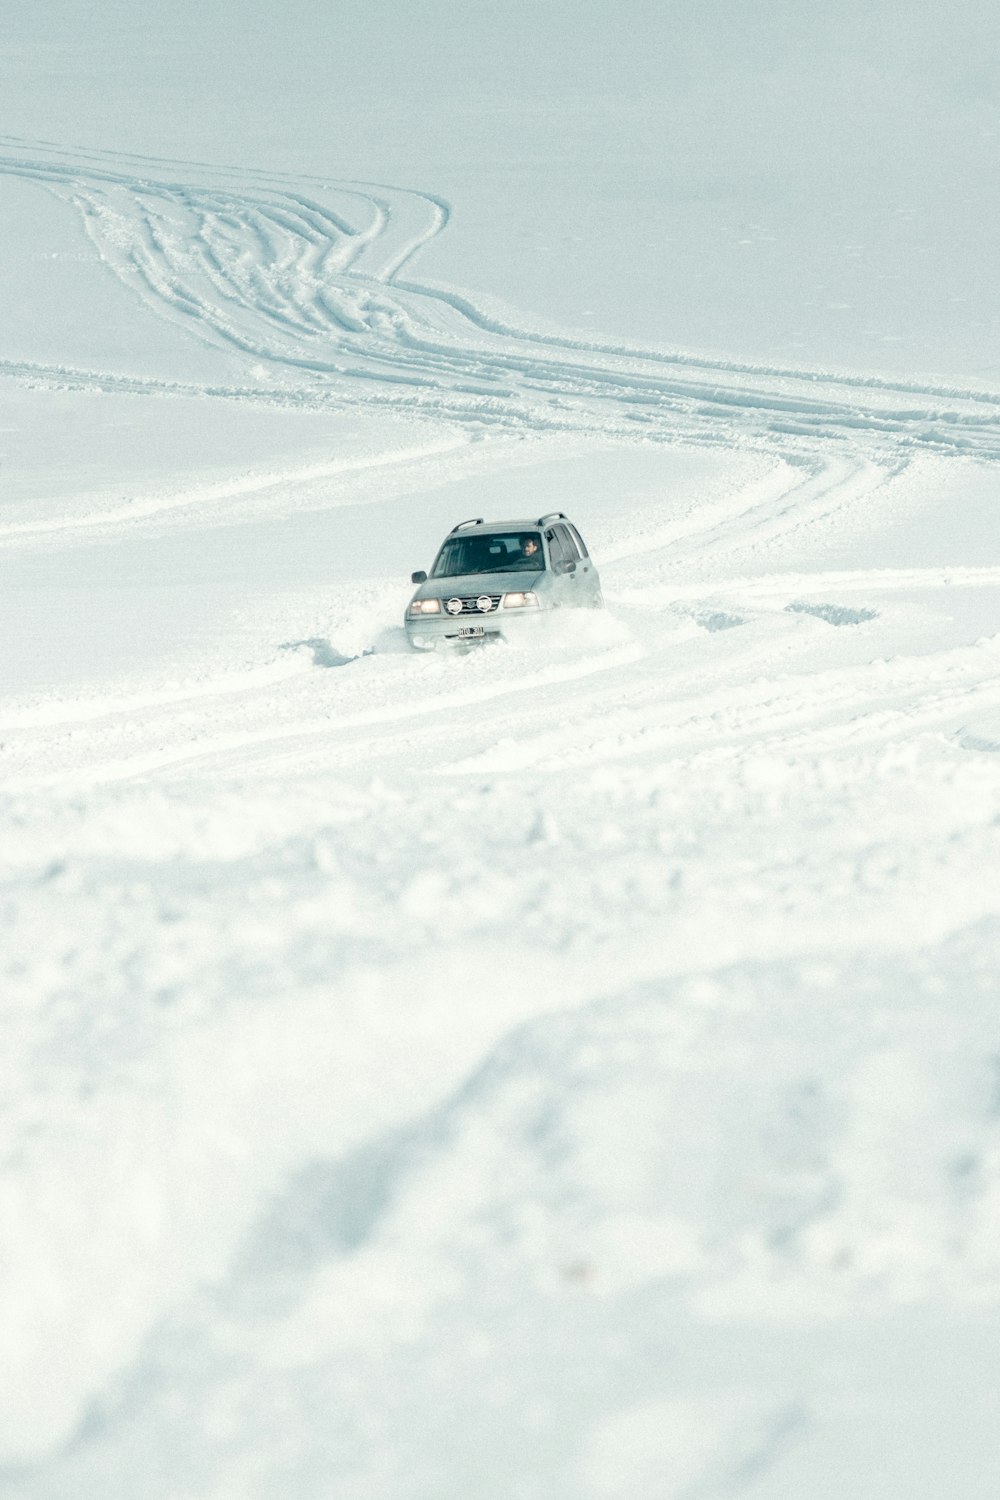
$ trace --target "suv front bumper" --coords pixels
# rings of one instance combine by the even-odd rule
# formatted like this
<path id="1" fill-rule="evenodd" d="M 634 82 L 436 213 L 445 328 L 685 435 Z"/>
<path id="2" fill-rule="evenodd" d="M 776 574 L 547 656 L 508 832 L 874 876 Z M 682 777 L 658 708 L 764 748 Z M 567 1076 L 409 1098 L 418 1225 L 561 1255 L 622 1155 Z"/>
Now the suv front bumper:
<path id="1" fill-rule="evenodd" d="M 537 628 L 539 618 L 548 611 L 537 607 L 529 610 L 504 610 L 476 619 L 466 615 L 455 617 L 444 615 L 438 616 L 406 617 L 404 626 L 408 642 L 414 649 L 426 651 L 441 648 L 459 648 L 501 640 L 518 641 L 533 634 Z"/>

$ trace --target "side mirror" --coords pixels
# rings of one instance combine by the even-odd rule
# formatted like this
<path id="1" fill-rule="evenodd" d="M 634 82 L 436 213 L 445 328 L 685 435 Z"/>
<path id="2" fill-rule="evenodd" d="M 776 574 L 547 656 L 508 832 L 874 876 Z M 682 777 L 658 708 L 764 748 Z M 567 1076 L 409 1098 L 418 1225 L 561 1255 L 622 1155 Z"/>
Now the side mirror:
<path id="1" fill-rule="evenodd" d="M 416 571 L 411 574 L 411 582 L 416 585 L 420 585 L 427 580 L 427 575 L 426 571 Z"/>

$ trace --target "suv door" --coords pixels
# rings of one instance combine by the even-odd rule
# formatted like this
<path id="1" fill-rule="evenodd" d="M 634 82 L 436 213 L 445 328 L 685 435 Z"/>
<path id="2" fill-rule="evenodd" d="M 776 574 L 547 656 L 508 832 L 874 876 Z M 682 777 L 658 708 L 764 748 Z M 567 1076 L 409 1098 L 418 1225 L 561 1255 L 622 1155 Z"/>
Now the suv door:
<path id="1" fill-rule="evenodd" d="M 578 602 L 578 593 L 576 571 L 578 560 L 576 549 L 563 525 L 555 525 L 547 530 L 545 534 L 549 548 L 550 564 L 554 582 L 554 597 L 560 606 L 572 606 Z"/>
<path id="2" fill-rule="evenodd" d="M 604 602 L 604 596 L 601 592 L 601 582 L 600 575 L 591 560 L 591 555 L 586 548 L 586 542 L 571 520 L 567 520 L 564 528 L 577 559 L 576 576 L 579 580 L 580 604 L 588 604 L 593 609 L 599 609 Z"/>
<path id="3" fill-rule="evenodd" d="M 567 522 L 565 528 L 578 559 L 576 576 L 579 580 L 580 592 L 582 596 L 579 602 L 595 607 L 603 605 L 603 596 L 601 591 L 599 575 L 591 560 L 585 544 L 577 528 L 572 523 Z"/>
<path id="4" fill-rule="evenodd" d="M 552 531 L 561 538 L 564 552 L 575 564 L 575 570 L 567 570 L 569 578 L 573 580 L 572 586 L 568 589 L 566 602 L 577 606 L 594 608 L 603 606 L 603 597 L 598 573 L 591 560 L 583 540 L 575 526 L 568 521 L 564 524 L 557 522 Z"/>

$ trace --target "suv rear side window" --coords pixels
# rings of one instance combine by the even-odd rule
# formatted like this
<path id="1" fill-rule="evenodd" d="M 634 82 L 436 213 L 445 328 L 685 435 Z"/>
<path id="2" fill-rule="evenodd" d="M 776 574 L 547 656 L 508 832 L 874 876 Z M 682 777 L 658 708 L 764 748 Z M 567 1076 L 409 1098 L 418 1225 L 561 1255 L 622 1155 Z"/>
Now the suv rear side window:
<path id="1" fill-rule="evenodd" d="M 577 547 L 572 526 L 559 524 L 554 529 L 557 535 L 561 537 L 567 558 L 575 562 L 585 555 Z"/>
<path id="2" fill-rule="evenodd" d="M 576 555 L 562 527 L 554 527 L 546 532 L 553 569 L 557 571 L 561 569 L 565 569 L 568 564 L 576 561 Z"/>
<path id="3" fill-rule="evenodd" d="M 589 554 L 586 546 L 578 530 L 573 524 L 568 522 L 567 528 L 575 543 L 582 558 L 588 558 Z"/>
<path id="4" fill-rule="evenodd" d="M 549 555 L 552 560 L 552 566 L 557 571 L 569 562 L 576 562 L 576 556 L 568 549 L 567 544 L 561 534 L 563 526 L 550 526 L 550 530 L 546 532 L 546 540 L 549 545 Z"/>

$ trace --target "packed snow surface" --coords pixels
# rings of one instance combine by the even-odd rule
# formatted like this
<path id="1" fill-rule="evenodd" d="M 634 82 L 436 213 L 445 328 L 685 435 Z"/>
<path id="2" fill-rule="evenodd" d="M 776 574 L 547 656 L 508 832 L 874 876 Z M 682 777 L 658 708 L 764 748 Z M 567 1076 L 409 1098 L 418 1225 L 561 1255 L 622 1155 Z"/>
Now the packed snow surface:
<path id="1" fill-rule="evenodd" d="M 22 1500 L 993 1500 L 1000 1490 L 1000 696 L 1000 298 L 980 259 L 1000 228 L 988 190 L 1000 143 L 995 27 L 976 7 L 847 3 L 822 19 L 803 1 L 568 7 L 347 4 L 279 30 L 271 6 L 180 1 L 158 16 L 60 1 L 5 17 L 0 46 L 0 622 L 0 1494 Z M 524 642 L 449 654 L 410 653 L 401 627 L 409 583 L 457 520 L 563 510 L 580 526 L 601 573 L 607 610 L 564 613 Z"/>

